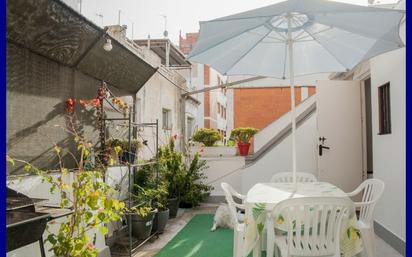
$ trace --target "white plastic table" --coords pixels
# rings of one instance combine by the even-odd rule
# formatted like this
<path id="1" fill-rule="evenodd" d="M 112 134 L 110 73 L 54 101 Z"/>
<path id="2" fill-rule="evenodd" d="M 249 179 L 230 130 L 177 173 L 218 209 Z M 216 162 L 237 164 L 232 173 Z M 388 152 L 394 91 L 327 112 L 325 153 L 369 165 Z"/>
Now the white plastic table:
<path id="1" fill-rule="evenodd" d="M 347 197 L 346 193 L 337 187 L 329 183 L 323 182 L 316 182 L 312 183 L 297 183 L 296 191 L 293 183 L 259 183 L 255 185 L 248 191 L 245 202 L 245 249 L 249 252 L 254 249 L 253 254 L 254 257 L 259 257 L 261 252 L 260 249 L 263 231 L 264 231 L 268 212 L 271 212 L 276 204 L 284 200 L 292 198 L 329 196 L 338 197 Z M 343 229 L 341 237 L 341 249 L 342 257 L 351 257 L 361 252 L 363 248 L 356 219 L 356 215 L 352 214 L 351 218 L 343 221 Z"/>

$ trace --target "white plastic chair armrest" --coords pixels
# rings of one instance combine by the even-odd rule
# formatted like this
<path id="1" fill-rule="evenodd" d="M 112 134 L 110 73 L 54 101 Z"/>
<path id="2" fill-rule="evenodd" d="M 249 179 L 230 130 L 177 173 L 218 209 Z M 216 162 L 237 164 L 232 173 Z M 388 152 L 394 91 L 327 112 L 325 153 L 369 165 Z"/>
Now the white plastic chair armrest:
<path id="1" fill-rule="evenodd" d="M 239 193 L 234 194 L 235 197 L 242 200 L 242 201 L 246 199 L 246 196 Z"/>
<path id="2" fill-rule="evenodd" d="M 347 194 L 347 196 L 352 197 L 358 195 L 363 189 L 363 187 L 359 187 L 357 188 L 353 191 L 345 194 Z"/>
<path id="3" fill-rule="evenodd" d="M 234 203 L 235 206 L 240 209 L 245 210 L 245 205 L 243 204 Z"/>
<path id="4" fill-rule="evenodd" d="M 370 205 L 376 202 L 376 199 L 375 201 L 359 202 L 354 202 L 354 204 L 355 208 L 359 208 L 361 207 Z"/>

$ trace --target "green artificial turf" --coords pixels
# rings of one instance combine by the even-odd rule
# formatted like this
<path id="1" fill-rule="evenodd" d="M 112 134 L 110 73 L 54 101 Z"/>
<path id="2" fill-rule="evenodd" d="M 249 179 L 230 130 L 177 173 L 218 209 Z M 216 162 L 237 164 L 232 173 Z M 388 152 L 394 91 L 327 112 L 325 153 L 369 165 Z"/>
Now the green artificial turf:
<path id="1" fill-rule="evenodd" d="M 199 214 L 194 216 L 184 228 L 170 241 L 167 244 L 155 257 L 233 257 L 233 230 L 220 228 L 213 232 L 209 231 L 213 223 L 213 214 Z"/>

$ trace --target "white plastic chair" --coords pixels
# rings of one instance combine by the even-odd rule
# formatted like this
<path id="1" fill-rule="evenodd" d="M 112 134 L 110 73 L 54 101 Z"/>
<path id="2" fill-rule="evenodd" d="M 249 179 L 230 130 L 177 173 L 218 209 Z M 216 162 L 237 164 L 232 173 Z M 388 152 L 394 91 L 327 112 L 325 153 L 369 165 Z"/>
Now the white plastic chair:
<path id="1" fill-rule="evenodd" d="M 291 172 L 281 172 L 276 174 L 271 178 L 270 182 L 275 183 L 292 183 L 293 181 L 293 173 Z M 297 172 L 296 175 L 296 180 L 297 182 L 306 183 L 313 182 L 317 182 L 317 178 L 312 174 L 311 173 Z"/>
<path id="2" fill-rule="evenodd" d="M 305 197 L 285 200 L 276 205 L 270 215 L 267 224 L 267 257 L 272 257 L 276 245 L 282 257 L 301 256 L 329 256 L 340 257 L 340 246 L 341 224 L 343 218 L 354 212 L 354 207 L 353 203 L 349 198 L 333 197 Z M 287 230 L 287 234 L 283 235 L 275 234 L 275 226 L 280 214 L 283 219 L 283 224 Z M 296 228 L 301 229 L 296 234 Z"/>
<path id="3" fill-rule="evenodd" d="M 375 238 L 373 218 L 374 209 L 377 202 L 381 196 L 384 190 L 384 182 L 378 179 L 367 179 L 356 189 L 354 191 L 347 194 L 350 197 L 356 196 L 362 193 L 362 198 L 361 202 L 354 202 L 355 207 L 360 211 L 359 216 L 358 223 L 361 234 L 363 241 L 364 246 L 368 257 L 376 257 Z"/>
<path id="4" fill-rule="evenodd" d="M 237 215 L 237 209 L 245 210 L 245 206 L 243 205 L 243 201 L 247 197 L 237 192 L 227 183 L 222 182 L 221 186 L 225 194 L 225 197 L 229 207 L 235 225 L 234 228 L 234 238 L 233 253 L 233 257 L 244 257 L 248 254 L 245 253 L 244 246 L 245 245 L 244 240 L 245 228 L 244 224 L 239 222 Z M 235 197 L 242 200 L 242 204 L 236 203 L 232 197 Z"/>

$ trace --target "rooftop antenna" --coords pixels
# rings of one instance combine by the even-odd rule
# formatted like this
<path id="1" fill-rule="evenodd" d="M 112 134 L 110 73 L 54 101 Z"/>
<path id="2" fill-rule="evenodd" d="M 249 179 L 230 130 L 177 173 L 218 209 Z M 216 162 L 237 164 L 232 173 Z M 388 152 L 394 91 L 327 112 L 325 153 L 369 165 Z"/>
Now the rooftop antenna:
<path id="1" fill-rule="evenodd" d="M 150 33 L 148 36 L 147 44 L 147 48 L 150 49 Z"/>
<path id="2" fill-rule="evenodd" d="M 164 30 L 163 35 L 166 39 L 168 37 L 167 24 L 167 16 L 165 15 L 161 15 L 164 19 Z"/>
<path id="3" fill-rule="evenodd" d="M 131 39 L 134 40 L 134 24 L 133 20 L 132 20 L 129 18 L 127 19 L 131 22 L 132 26 L 131 35 Z"/>
<path id="4" fill-rule="evenodd" d="M 96 13 L 95 15 L 100 18 L 101 18 L 101 24 L 103 28 L 103 17 L 104 17 L 102 13 Z"/>

